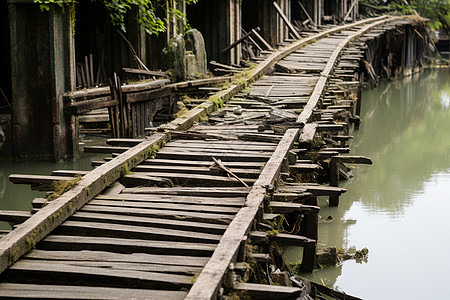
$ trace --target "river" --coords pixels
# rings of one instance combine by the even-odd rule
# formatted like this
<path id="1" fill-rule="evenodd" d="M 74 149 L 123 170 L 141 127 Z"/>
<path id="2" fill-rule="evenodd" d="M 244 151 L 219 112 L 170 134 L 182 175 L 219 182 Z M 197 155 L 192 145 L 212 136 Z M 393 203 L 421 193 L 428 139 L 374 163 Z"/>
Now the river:
<path id="1" fill-rule="evenodd" d="M 45 193 L 31 190 L 30 186 L 26 185 L 20 185 L 9 182 L 8 177 L 11 174 L 22 174 L 45 175 L 50 175 L 52 171 L 60 169 L 73 170 L 92 170 L 91 161 L 96 160 L 101 160 L 107 155 L 86 153 L 81 153 L 80 159 L 73 161 L 66 161 L 59 163 L 44 161 L 26 161 L 0 160 L 0 210 L 8 210 L 31 211 L 31 202 L 34 198 L 41 197 L 45 197 Z M 105 139 L 101 137 L 89 136 L 80 140 L 80 148 L 82 149 L 84 145 L 95 145 L 104 144 Z M 11 227 L 5 222 L 0 222 L 0 230 L 7 230 Z"/>
<path id="2" fill-rule="evenodd" d="M 363 299 L 450 299 L 450 293 L 445 289 L 450 275 L 450 233 L 450 74 L 448 69 L 428 70 L 410 77 L 388 82 L 381 82 L 377 88 L 364 91 L 361 116 L 362 122 L 360 130 L 353 132 L 354 139 L 351 143 L 352 155 L 369 156 L 373 161 L 373 166 L 355 166 L 353 179 L 340 185 L 349 191 L 341 196 L 339 208 L 328 208 L 325 199 L 320 199 L 322 217 L 333 216 L 335 222 L 319 224 L 319 244 L 346 249 L 367 247 L 369 251 L 367 262 L 358 263 L 353 260 L 346 261 L 336 268 L 315 271 L 309 278 Z"/>

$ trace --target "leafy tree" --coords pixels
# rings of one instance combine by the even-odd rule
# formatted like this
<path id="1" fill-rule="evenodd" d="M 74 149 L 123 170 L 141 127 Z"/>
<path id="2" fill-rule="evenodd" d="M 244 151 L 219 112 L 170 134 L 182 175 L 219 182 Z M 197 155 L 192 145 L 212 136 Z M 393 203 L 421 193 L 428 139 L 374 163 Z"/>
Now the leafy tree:
<path id="1" fill-rule="evenodd" d="M 165 11 L 170 16 L 174 16 L 179 19 L 186 20 L 186 16 L 180 10 L 176 9 L 175 4 L 183 0 L 90 0 L 93 1 L 97 1 L 103 4 L 106 9 L 109 13 L 111 22 L 114 26 L 118 26 L 124 31 L 126 31 L 125 22 L 125 17 L 128 12 L 136 8 L 138 14 L 137 22 L 141 23 L 148 34 L 158 34 L 166 31 L 168 19 L 159 17 L 155 12 L 159 9 Z M 77 0 L 34 0 L 34 2 L 40 4 L 41 10 L 50 10 L 50 5 L 55 4 L 63 7 L 67 5 L 73 8 L 77 3 Z M 199 0 L 186 0 L 186 4 L 194 4 Z"/>
<path id="2" fill-rule="evenodd" d="M 405 0 L 393 0 L 390 4 L 390 8 L 401 12 L 405 14 L 411 14 L 416 12 L 423 17 L 430 19 L 430 24 L 435 30 L 442 26 L 447 33 L 450 33 L 450 5 L 449 0 L 409 0 L 409 2 Z"/>

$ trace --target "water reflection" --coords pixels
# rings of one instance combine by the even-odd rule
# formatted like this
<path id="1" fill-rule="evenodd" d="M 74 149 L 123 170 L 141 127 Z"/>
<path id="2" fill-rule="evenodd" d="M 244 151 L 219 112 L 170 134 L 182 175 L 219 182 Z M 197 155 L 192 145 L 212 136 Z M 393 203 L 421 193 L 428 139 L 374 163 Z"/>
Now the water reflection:
<path id="1" fill-rule="evenodd" d="M 353 133 L 352 154 L 371 157 L 374 162 L 373 166 L 357 166 L 354 170 L 354 179 L 340 186 L 348 188 L 348 192 L 342 196 L 339 208 L 326 208 L 325 199 L 321 199 L 322 217 L 333 216 L 336 221 L 330 224 L 320 224 L 319 240 L 321 244 L 345 248 L 354 247 L 360 249 L 367 246 L 370 250 L 368 263 L 358 264 L 353 261 L 347 261 L 338 268 L 314 272 L 310 278 L 344 290 L 348 293 L 367 299 L 448 299 L 447 292 L 437 287 L 445 285 L 450 272 L 450 261 L 445 250 L 450 247 L 450 238 L 446 232 L 450 224 L 447 212 L 450 208 L 450 111 L 449 103 L 450 85 L 449 70 L 429 70 L 419 75 L 390 83 L 382 83 L 378 88 L 363 92 L 362 130 Z"/>

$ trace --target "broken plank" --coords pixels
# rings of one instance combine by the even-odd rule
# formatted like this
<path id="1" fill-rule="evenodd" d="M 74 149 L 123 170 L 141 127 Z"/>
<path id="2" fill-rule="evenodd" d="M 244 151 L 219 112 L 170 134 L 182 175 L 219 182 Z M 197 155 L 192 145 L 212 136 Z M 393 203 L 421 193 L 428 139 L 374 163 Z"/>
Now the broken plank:
<path id="1" fill-rule="evenodd" d="M 51 251 L 35 249 L 25 255 L 24 258 L 40 260 L 60 260 L 106 262 L 116 262 L 139 263 L 147 263 L 165 265 L 177 265 L 202 267 L 206 264 L 209 258 L 207 257 L 203 257 L 179 255 L 159 255 L 140 253 L 125 254 L 109 252 L 84 250 L 78 251 Z"/>
<path id="2" fill-rule="evenodd" d="M 181 300 L 185 298 L 187 292 L 181 291 L 170 291 L 158 290 L 140 289 L 118 288 L 94 287 L 67 285 L 19 284 L 14 283 L 0 283 L 0 299 L 18 299 L 22 298 L 35 299 L 103 299 L 107 299 L 118 300 L 132 298 L 137 300 L 150 298 L 155 299 L 160 299 L 164 298 L 168 299 Z"/>
<path id="3" fill-rule="evenodd" d="M 200 196 L 182 195 L 150 194 L 145 194 L 127 193 L 125 192 L 120 194 L 114 195 L 99 195 L 94 199 L 101 200 L 121 200 L 141 202 L 171 203 L 176 204 L 186 204 L 207 205 L 211 205 L 215 206 L 219 205 L 224 206 L 232 206 L 239 207 L 243 206 L 245 201 L 245 197 L 234 197 L 229 195 L 225 198 L 212 197 Z"/>
<path id="4" fill-rule="evenodd" d="M 123 239 L 104 237 L 65 236 L 59 235 L 50 235 L 41 241 L 39 245 L 39 249 L 44 250 L 60 250 L 73 251 L 80 250 L 107 251 L 126 254 L 139 253 L 155 254 L 174 255 L 205 256 L 211 255 L 216 246 L 212 244 L 163 241 L 148 241 L 132 239 Z"/>
<path id="5" fill-rule="evenodd" d="M 5 274 L 10 282 L 16 281 L 34 283 L 45 283 L 50 282 L 53 284 L 78 284 L 82 285 L 90 282 L 95 281 L 97 285 L 121 287 L 152 288 L 167 289 L 171 290 L 190 287 L 193 284 L 190 282 L 191 276 L 187 276 L 139 271 L 122 270 L 119 272 L 106 268 L 72 266 L 64 264 L 46 263 L 42 261 L 26 260 L 21 260 L 8 269 Z"/>
<path id="6" fill-rule="evenodd" d="M 299 235 L 289 234 L 285 233 L 269 234 L 268 232 L 258 231 L 250 231 L 250 237 L 253 243 L 258 244 L 262 244 L 267 243 L 270 241 L 276 242 L 277 244 L 287 246 L 298 246 L 303 247 L 308 246 L 310 247 L 315 245 L 316 240 L 312 239 Z"/>
<path id="7" fill-rule="evenodd" d="M 9 179 L 12 183 L 16 184 L 43 185 L 47 185 L 51 184 L 56 181 L 68 181 L 73 180 L 73 177 L 63 176 L 55 176 L 35 175 L 11 174 L 9 177 Z"/>
<path id="8" fill-rule="evenodd" d="M 304 289 L 293 287 L 280 286 L 276 285 L 272 285 L 249 283 L 235 283 L 233 286 L 234 289 L 238 291 L 244 291 L 253 299 L 299 299 L 305 293 Z"/>
<path id="9" fill-rule="evenodd" d="M 236 207 L 224 206 L 202 205 L 191 205 L 171 203 L 165 203 L 143 202 L 130 201 L 120 200 L 100 200 L 94 199 L 89 202 L 89 205 L 106 206 L 118 207 L 143 208 L 155 209 L 168 210 L 178 210 L 182 211 L 203 212 L 213 213 L 230 214 L 234 214 L 238 212 L 240 208 Z"/>
<path id="10" fill-rule="evenodd" d="M 265 154 L 254 154 L 256 153 L 242 154 L 234 153 L 231 151 L 227 153 L 219 153 L 187 152 L 181 152 L 169 150 L 157 152 L 157 158 L 164 159 L 170 159 L 189 160 L 187 159 L 196 160 L 212 160 L 212 156 L 222 160 L 224 162 L 228 161 L 243 162 L 263 162 L 267 161 L 270 157 Z"/>
<path id="11" fill-rule="evenodd" d="M 137 172 L 133 174 L 134 176 L 141 175 L 153 177 L 159 177 L 169 179 L 173 182 L 178 185 L 190 185 L 213 186 L 241 186 L 242 184 L 236 179 L 231 177 L 210 175 L 197 174 L 181 173 L 174 173 L 152 172 Z M 248 184 L 253 184 L 255 181 L 255 179 L 249 178 L 242 178 L 242 180 Z M 124 181 L 120 181 L 124 184 Z"/>
<path id="12" fill-rule="evenodd" d="M 140 165 L 133 169 L 133 171 L 140 172 L 162 172 L 179 173 L 183 171 L 188 171 L 192 174 L 201 174 L 208 175 L 212 174 L 211 168 L 205 167 L 196 167 L 194 166 L 187 168 L 184 166 L 178 166 L 156 165 L 152 166 L 148 165 Z M 251 178 L 257 178 L 261 171 L 257 169 L 247 169 L 229 168 L 235 175 Z"/>
<path id="13" fill-rule="evenodd" d="M 269 203 L 269 207 L 273 213 L 283 214 L 295 212 L 310 213 L 315 213 L 319 211 L 320 207 L 317 206 L 305 205 L 298 203 L 280 202 L 272 201 Z"/>
<path id="14" fill-rule="evenodd" d="M 86 153 L 101 153 L 106 154 L 119 153 L 123 153 L 131 148 L 127 147 L 111 146 L 85 146 L 83 151 Z"/>
<path id="15" fill-rule="evenodd" d="M 229 224 L 234 217 L 233 215 L 225 214 L 207 213 L 188 211 L 172 210 L 150 209 L 145 209 L 125 207 L 120 207 L 100 206 L 87 204 L 80 211 L 87 212 L 92 212 L 97 213 L 102 212 L 106 213 L 126 215 L 157 218 L 177 220 L 193 221 L 204 222 L 209 222 L 217 224 Z"/>
<path id="16" fill-rule="evenodd" d="M 226 187 L 185 187 L 163 188 L 126 188 L 123 193 L 151 194 L 162 195 L 160 194 L 167 195 L 194 196 L 215 197 L 225 197 L 227 198 L 232 197 L 247 196 L 250 190 L 249 188 L 241 187 L 232 187 L 234 188 Z"/>
<path id="17" fill-rule="evenodd" d="M 174 274 L 192 276 L 201 271 L 201 267 L 197 267 L 178 265 L 165 265 L 149 263 L 133 262 L 135 263 L 117 262 L 93 261 L 85 261 L 63 260 L 51 261 L 39 260 L 39 262 L 45 262 L 51 264 L 86 267 L 99 268 L 107 268 L 112 270 L 116 270 L 119 274 L 123 270 L 137 271 L 152 272 Z"/>
<path id="18" fill-rule="evenodd" d="M 225 231 L 227 227 L 226 225 L 209 223 L 178 220 L 163 219 L 157 218 L 133 216 L 102 213 L 77 212 L 68 220 L 95 222 L 109 223 L 130 225 L 146 227 L 152 227 L 170 229 L 188 230 L 188 231 L 209 233 L 214 234 L 221 234 Z"/>
<path id="19" fill-rule="evenodd" d="M 68 220 L 59 226 L 54 232 L 54 234 L 96 237 L 105 237 L 112 236 L 116 238 L 126 238 L 146 240 L 157 240 L 172 241 L 189 242 L 212 243 L 217 243 L 220 239 L 220 235 L 216 235 L 212 234 L 186 231 L 174 229 L 170 229 L 151 227 L 146 227 L 118 224 L 94 222 L 82 221 L 84 222 Z"/>
<path id="20" fill-rule="evenodd" d="M 8 222 L 14 224 L 18 224 L 22 223 L 31 217 L 31 213 L 26 211 L 20 211 L 4 210 L 0 210 L 0 221 L 4 222 Z"/>

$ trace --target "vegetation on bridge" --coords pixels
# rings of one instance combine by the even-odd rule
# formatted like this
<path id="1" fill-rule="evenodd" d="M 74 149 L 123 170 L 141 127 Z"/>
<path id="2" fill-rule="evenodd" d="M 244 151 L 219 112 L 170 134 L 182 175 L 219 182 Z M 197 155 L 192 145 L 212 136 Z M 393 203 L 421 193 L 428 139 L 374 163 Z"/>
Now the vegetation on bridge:
<path id="1" fill-rule="evenodd" d="M 111 24 L 120 28 L 125 32 L 126 30 L 125 21 L 127 13 L 133 11 L 137 11 L 137 19 L 140 24 L 142 24 L 145 30 L 149 34 L 158 34 L 166 31 L 169 22 L 169 18 L 163 17 L 157 12 L 164 12 L 164 16 L 174 17 L 181 20 L 186 20 L 186 16 L 184 13 L 177 9 L 177 2 L 182 2 L 182 0 L 116 0 L 112 1 L 106 0 L 90 0 L 102 3 L 110 16 Z M 62 7 L 67 6 L 74 12 L 75 7 L 78 1 L 76 0 L 34 0 L 35 3 L 39 3 L 42 10 L 49 10 L 51 5 L 58 5 Z M 184 0 L 188 4 L 192 4 L 197 2 L 199 0 Z"/>
<path id="2" fill-rule="evenodd" d="M 448 33 L 450 33 L 450 4 L 449 0 L 396 0 L 388 1 L 388 6 L 380 6 L 381 1 L 377 0 L 359 0 L 368 7 L 381 11 L 396 11 L 402 14 L 414 14 L 416 13 L 423 17 L 430 19 L 429 25 L 434 29 L 438 29 L 441 27 Z"/>

